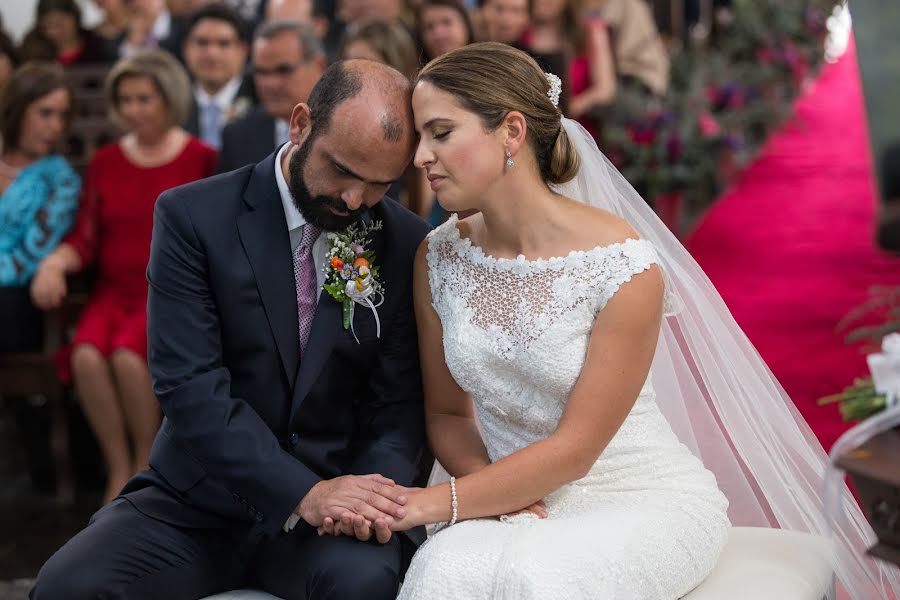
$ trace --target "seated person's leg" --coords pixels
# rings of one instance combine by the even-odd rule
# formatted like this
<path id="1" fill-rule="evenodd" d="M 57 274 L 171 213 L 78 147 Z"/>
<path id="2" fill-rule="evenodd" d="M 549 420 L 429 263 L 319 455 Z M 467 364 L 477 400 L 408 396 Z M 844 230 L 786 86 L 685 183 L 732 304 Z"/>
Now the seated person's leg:
<path id="1" fill-rule="evenodd" d="M 243 549 L 240 538 L 222 531 L 180 528 L 149 517 L 138 511 L 128 500 L 121 497 L 96 513 L 87 528 L 74 537 L 52 556 L 42 568 L 30 597 L 34 600 L 49 599 L 82 600 L 104 598 L 185 600 L 200 598 L 240 586 L 244 565 L 240 553 Z"/>
<path id="2" fill-rule="evenodd" d="M 401 575 L 401 541 L 395 536 L 384 546 L 375 541 L 363 542 L 347 536 L 318 536 L 312 528 L 300 522 L 293 532 L 268 543 L 255 558 L 255 570 L 260 585 L 265 591 L 287 600 L 393 600 L 396 596 Z"/>

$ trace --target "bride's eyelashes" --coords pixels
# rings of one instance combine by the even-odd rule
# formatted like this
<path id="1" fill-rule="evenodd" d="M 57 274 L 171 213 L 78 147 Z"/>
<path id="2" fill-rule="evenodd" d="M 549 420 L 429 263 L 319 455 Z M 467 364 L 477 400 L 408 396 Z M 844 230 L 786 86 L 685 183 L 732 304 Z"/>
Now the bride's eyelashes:
<path id="1" fill-rule="evenodd" d="M 451 130 L 446 130 L 448 131 L 433 134 L 432 138 L 438 141 L 442 141 L 447 139 L 451 132 Z"/>

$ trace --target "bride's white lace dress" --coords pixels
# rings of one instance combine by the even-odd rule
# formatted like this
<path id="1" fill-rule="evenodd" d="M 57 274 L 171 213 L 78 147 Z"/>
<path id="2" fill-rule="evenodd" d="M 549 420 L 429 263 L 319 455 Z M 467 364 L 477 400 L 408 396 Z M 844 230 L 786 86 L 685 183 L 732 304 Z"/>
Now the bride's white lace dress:
<path id="1" fill-rule="evenodd" d="M 527 514 L 503 520 L 481 519 L 462 522 L 439 532 L 416 553 L 401 589 L 399 598 L 471 600 L 476 599 L 543 599 L 663 600 L 679 598 L 698 585 L 714 566 L 728 535 L 727 501 L 712 475 L 676 437 L 655 404 L 655 393 L 648 379 L 628 417 L 588 474 L 545 498 L 550 517 L 542 520 Z M 473 397 L 489 457 L 495 461 L 553 433 L 582 367 L 594 318 L 622 284 L 657 261 L 654 247 L 645 240 L 632 240 L 546 260 L 494 259 L 460 236 L 453 216 L 429 237 L 428 266 L 433 303 L 442 323 L 446 363 L 457 383 Z"/>

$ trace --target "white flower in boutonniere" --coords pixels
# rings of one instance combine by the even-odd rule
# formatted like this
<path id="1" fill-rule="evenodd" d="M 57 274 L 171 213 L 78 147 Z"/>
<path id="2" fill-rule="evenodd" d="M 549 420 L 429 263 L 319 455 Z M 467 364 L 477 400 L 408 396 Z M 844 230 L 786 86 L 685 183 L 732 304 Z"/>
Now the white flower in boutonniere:
<path id="1" fill-rule="evenodd" d="M 326 275 L 323 289 L 343 305 L 343 327 L 352 331 L 355 339 L 359 342 L 353 327 L 353 316 L 356 303 L 368 307 L 375 317 L 376 329 L 376 336 L 380 338 L 380 322 L 377 309 L 383 302 L 383 287 L 378 277 L 379 267 L 375 262 L 376 258 L 373 252 L 367 248 L 369 234 L 382 229 L 382 221 L 376 221 L 368 225 L 353 225 L 341 232 L 327 234 L 329 247 L 324 268 Z"/>
<path id="2" fill-rule="evenodd" d="M 236 98 L 226 114 L 226 123 L 230 123 L 242 117 L 252 108 L 253 104 L 250 98 L 241 95 L 240 97 Z"/>

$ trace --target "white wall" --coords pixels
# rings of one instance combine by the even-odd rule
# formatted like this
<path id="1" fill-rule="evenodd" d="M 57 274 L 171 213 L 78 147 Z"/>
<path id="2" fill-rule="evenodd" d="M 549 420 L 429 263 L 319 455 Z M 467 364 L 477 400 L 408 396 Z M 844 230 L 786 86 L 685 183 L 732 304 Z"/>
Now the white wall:
<path id="1" fill-rule="evenodd" d="M 20 41 L 26 32 L 32 27 L 37 0 L 0 0 L 0 14 L 5 29 L 16 41 Z M 82 8 L 83 18 L 85 26 L 90 27 L 99 22 L 100 16 L 98 9 L 90 0 L 77 0 Z"/>

